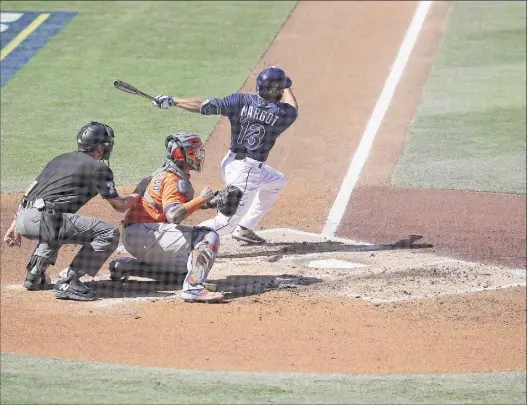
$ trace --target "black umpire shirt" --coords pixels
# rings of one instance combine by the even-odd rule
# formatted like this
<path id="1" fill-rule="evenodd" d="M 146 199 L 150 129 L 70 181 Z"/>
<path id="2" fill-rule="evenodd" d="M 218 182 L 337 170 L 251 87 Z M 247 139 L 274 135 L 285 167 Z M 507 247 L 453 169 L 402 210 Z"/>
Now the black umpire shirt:
<path id="1" fill-rule="evenodd" d="M 114 182 L 113 172 L 104 162 L 96 160 L 86 153 L 80 152 L 68 152 L 60 155 L 51 160 L 46 166 L 26 193 L 28 201 L 33 201 L 39 198 L 56 204 L 58 210 L 62 212 L 75 213 L 91 199 L 99 194 L 105 199 L 114 198 L 118 196 Z"/>

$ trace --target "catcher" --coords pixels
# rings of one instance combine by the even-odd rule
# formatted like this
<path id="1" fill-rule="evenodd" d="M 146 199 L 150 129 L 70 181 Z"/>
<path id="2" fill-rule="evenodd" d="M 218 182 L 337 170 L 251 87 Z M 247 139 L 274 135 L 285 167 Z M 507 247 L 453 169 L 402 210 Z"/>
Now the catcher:
<path id="1" fill-rule="evenodd" d="M 124 227 L 123 246 L 136 260 L 128 258 L 115 259 L 110 264 L 111 279 L 116 280 L 128 276 L 158 273 L 186 274 L 181 294 L 183 300 L 193 302 L 215 302 L 223 300 L 223 294 L 215 291 L 205 282 L 219 250 L 219 235 L 211 229 L 203 227 L 184 226 L 179 223 L 198 209 L 218 208 L 223 210 L 230 209 L 227 204 L 237 193 L 223 191 L 215 193 L 209 188 L 203 189 L 198 196 L 194 198 L 194 190 L 190 180 L 190 170 L 201 171 L 205 154 L 200 137 L 191 133 L 181 132 L 167 136 L 165 143 L 167 157 L 163 165 L 148 178 L 144 179 L 140 192 L 142 196 L 139 202 L 128 211 L 123 221 Z"/>

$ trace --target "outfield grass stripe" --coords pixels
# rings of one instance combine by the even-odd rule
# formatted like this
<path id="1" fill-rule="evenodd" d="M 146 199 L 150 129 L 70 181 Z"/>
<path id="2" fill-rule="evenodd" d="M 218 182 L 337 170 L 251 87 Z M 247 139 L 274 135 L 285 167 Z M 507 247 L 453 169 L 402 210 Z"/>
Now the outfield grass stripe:
<path id="1" fill-rule="evenodd" d="M 418 187 L 507 193 L 526 194 L 526 2 L 490 1 L 465 1 L 453 3 L 445 35 L 424 92 L 417 114 L 411 127 L 405 150 L 396 167 L 393 178 L 393 185 L 408 188 Z"/>
<path id="2" fill-rule="evenodd" d="M 1 50 L 0 55 L 0 61 L 7 57 L 15 48 L 19 45 L 44 22 L 50 15 L 49 13 L 45 13 L 39 15 L 36 19 L 23 30 L 9 43 Z"/>
<path id="3" fill-rule="evenodd" d="M 1 353 L 1 403 L 77 404 L 170 403 L 205 404 L 347 404 L 355 403 L 370 404 L 431 404 L 435 403 L 450 404 L 517 404 L 526 403 L 526 372 L 507 372 L 460 374 L 435 374 L 373 375 L 294 373 L 266 373 L 258 372 L 180 370 L 67 360 Z"/>
<path id="4" fill-rule="evenodd" d="M 111 159 L 117 185 L 131 185 L 155 170 L 165 155 L 164 140 L 168 134 L 179 131 L 192 131 L 206 140 L 218 121 L 219 116 L 203 116 L 178 109 L 164 110 L 155 109 L 148 100 L 118 92 L 112 84 L 117 78 L 126 81 L 153 95 L 167 94 L 185 97 L 222 97 L 240 89 L 296 3 L 292 1 L 145 1 L 127 2 L 105 1 L 76 2 L 62 1 L 11 1 L 2 3 L 2 11 L 20 11 L 36 10 L 77 12 L 76 16 L 1 88 L 1 192 L 23 191 L 30 184 L 49 160 L 58 154 L 76 149 L 75 135 L 81 126 L 93 120 L 107 123 L 113 127 L 116 135 L 116 144 Z M 6 60 L 13 58 L 18 48 Z M 221 163 L 208 161 L 212 165 Z"/>

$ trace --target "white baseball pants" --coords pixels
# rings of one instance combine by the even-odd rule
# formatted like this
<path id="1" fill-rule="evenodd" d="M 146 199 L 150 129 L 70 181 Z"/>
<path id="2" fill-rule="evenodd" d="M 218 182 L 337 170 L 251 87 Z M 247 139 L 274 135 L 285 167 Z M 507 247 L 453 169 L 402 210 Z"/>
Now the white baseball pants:
<path id="1" fill-rule="evenodd" d="M 218 212 L 215 218 L 203 222 L 198 225 L 213 228 L 220 236 L 228 234 L 235 230 L 236 226 L 240 225 L 249 229 L 254 230 L 261 219 L 277 199 L 280 193 L 286 184 L 287 180 L 284 174 L 266 164 L 250 158 L 245 158 L 241 160 L 235 160 L 235 154 L 229 151 L 221 162 L 221 174 L 225 184 L 237 186 L 244 192 L 237 210 L 233 216 L 228 217 Z"/>

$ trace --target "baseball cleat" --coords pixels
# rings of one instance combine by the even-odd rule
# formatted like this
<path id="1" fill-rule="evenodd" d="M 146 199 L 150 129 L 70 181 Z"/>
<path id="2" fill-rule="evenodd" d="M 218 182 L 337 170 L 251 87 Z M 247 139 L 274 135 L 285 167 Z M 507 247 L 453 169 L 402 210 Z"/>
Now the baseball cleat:
<path id="1" fill-rule="evenodd" d="M 182 291 L 181 296 L 182 299 L 187 302 L 199 302 L 210 303 L 219 302 L 224 299 L 224 295 L 220 292 L 213 292 L 209 291 L 206 287 L 202 286 L 196 286 L 198 287 L 188 290 Z"/>
<path id="2" fill-rule="evenodd" d="M 127 264 L 130 262 L 135 261 L 135 259 L 125 258 L 120 258 L 112 260 L 109 264 L 110 280 L 114 281 L 118 281 L 125 282 L 129 279 L 129 275 L 127 272 L 122 270 L 123 264 Z"/>
<path id="3" fill-rule="evenodd" d="M 239 227 L 233 232 L 232 237 L 236 240 L 252 244 L 262 244 L 266 242 L 266 240 L 256 234 L 253 230 L 248 229 L 244 229 Z"/>
<path id="4" fill-rule="evenodd" d="M 71 279 L 70 281 L 66 281 L 65 279 L 59 278 L 56 283 L 52 291 L 56 298 L 61 299 L 68 299 L 80 301 L 92 301 L 96 299 L 96 293 L 85 285 L 79 280 L 75 279 Z"/>

